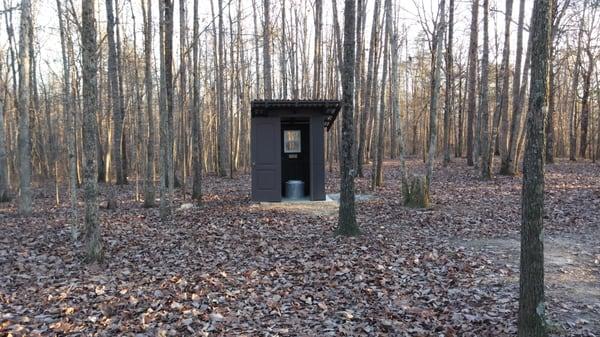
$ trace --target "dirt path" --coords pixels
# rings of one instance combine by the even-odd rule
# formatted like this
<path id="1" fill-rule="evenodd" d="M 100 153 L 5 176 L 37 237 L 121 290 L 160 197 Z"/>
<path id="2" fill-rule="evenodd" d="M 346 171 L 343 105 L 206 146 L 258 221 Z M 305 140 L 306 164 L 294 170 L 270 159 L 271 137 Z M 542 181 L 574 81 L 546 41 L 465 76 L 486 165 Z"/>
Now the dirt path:
<path id="1" fill-rule="evenodd" d="M 585 335 L 597 334 L 600 330 L 600 247 L 597 240 L 598 231 L 587 230 L 579 233 L 548 234 L 545 239 L 545 267 L 546 299 L 550 306 L 548 317 L 552 327 L 553 334 L 557 336 L 568 336 L 567 329 Z M 505 267 L 514 271 L 511 277 L 504 278 L 507 285 L 517 285 L 518 277 L 520 246 L 519 237 L 512 236 L 505 238 L 481 239 L 455 239 L 455 244 L 476 251 L 481 254 L 494 257 L 494 263 L 500 267 Z"/>

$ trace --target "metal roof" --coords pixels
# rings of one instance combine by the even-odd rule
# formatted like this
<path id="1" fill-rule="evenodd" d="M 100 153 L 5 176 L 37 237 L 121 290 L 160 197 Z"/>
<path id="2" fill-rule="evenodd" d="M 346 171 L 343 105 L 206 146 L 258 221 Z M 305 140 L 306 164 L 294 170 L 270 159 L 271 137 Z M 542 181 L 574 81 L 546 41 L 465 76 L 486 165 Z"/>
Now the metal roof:
<path id="1" fill-rule="evenodd" d="M 329 131 L 341 108 L 341 101 L 337 100 L 321 100 L 317 99 L 313 100 L 308 99 L 304 100 L 270 99 L 272 100 L 253 100 L 251 103 L 252 116 L 259 116 L 270 110 L 289 110 L 293 112 L 296 109 L 314 109 L 326 116 L 324 126 Z"/>

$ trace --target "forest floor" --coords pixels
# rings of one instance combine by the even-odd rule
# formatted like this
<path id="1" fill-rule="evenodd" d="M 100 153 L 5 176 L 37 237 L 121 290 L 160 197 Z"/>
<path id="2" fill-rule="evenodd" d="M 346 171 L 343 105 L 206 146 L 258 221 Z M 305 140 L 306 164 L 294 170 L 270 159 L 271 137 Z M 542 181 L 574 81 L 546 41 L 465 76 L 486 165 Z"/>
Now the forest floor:
<path id="1" fill-rule="evenodd" d="M 166 335 L 325 336 L 515 336 L 518 305 L 519 245 L 521 177 L 497 177 L 491 181 L 481 181 L 478 174 L 462 160 L 456 160 L 447 168 L 437 167 L 432 187 L 432 209 L 411 209 L 401 206 L 397 162 L 385 162 L 385 187 L 370 192 L 367 178 L 358 179 L 358 192 L 374 197 L 357 203 L 358 220 L 363 234 L 353 239 L 333 235 L 337 222 L 336 206 L 333 202 L 310 205 L 283 206 L 253 203 L 249 200 L 250 180 L 246 174 L 229 180 L 207 177 L 204 181 L 205 203 L 199 208 L 177 209 L 190 200 L 180 192 L 175 201 L 172 222 L 160 223 L 157 209 L 144 209 L 133 197 L 133 185 L 119 189 L 119 209 L 100 211 L 105 262 L 99 265 L 84 265 L 81 245 L 73 241 L 66 206 L 55 207 L 52 192 L 36 188 L 34 215 L 27 217 L 16 216 L 13 204 L 0 204 L 0 335 L 121 335 L 144 336 Z M 600 167 L 597 163 L 561 161 L 547 167 L 545 232 L 547 313 L 552 336 L 600 336 Z M 335 172 L 328 177 L 328 192 L 336 194 L 339 181 Z M 423 171 L 422 161 L 410 160 L 409 167 L 412 172 Z"/>

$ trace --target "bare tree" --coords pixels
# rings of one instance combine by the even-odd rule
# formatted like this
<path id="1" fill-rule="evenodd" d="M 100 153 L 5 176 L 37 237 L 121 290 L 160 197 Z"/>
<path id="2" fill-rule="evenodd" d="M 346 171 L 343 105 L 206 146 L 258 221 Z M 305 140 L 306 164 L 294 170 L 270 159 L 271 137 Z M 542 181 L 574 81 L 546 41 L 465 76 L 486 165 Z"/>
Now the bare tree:
<path id="1" fill-rule="evenodd" d="M 478 22 L 479 0 L 473 0 L 472 9 L 472 13 L 470 31 L 470 37 L 468 57 L 468 68 L 467 91 L 468 98 L 467 101 L 467 162 L 470 167 L 474 165 L 473 151 L 474 149 L 474 127 L 476 108 L 477 66 L 477 55 L 478 33 Z"/>
<path id="2" fill-rule="evenodd" d="M 446 79 L 444 113 L 444 132 L 443 136 L 444 156 L 443 164 L 446 165 L 450 162 L 450 141 L 451 117 L 453 113 L 454 98 L 453 85 L 454 87 L 453 61 L 453 41 L 454 19 L 454 0 L 450 0 L 449 5 L 449 12 L 447 37 L 446 60 Z"/>
<path id="3" fill-rule="evenodd" d="M 229 124 L 228 116 L 225 105 L 225 92 L 223 75 L 225 67 L 224 57 L 224 42 L 223 19 L 223 7 L 222 0 L 218 0 L 218 47 L 218 55 L 217 84 L 217 95 L 219 119 L 218 147 L 219 151 L 219 175 L 223 177 L 227 176 L 230 165 L 230 149 Z M 264 52 L 269 54 L 268 69 L 269 69 L 268 84 L 265 76 L 265 92 L 268 85 L 268 94 L 270 99 L 271 95 L 270 58 L 270 45 L 268 46 L 269 50 Z M 265 6 L 268 6 L 268 0 L 265 0 Z M 268 21 L 268 12 L 264 18 Z M 271 43 L 264 42 L 266 45 Z"/>
<path id="4" fill-rule="evenodd" d="M 535 0 L 532 16 L 531 33 L 531 59 L 536 61 L 531 63 L 531 84 L 528 107 L 527 124 L 527 144 L 525 150 L 522 201 L 521 249 L 520 268 L 520 287 L 518 333 L 518 337 L 542 337 L 546 335 L 544 285 L 543 221 L 544 205 L 544 157 L 545 153 L 544 134 L 544 111 L 546 107 L 547 99 L 548 69 L 551 22 L 551 0 Z"/>
<path id="5" fill-rule="evenodd" d="M 501 76 L 501 82 L 499 90 L 500 95 L 496 99 L 495 116 L 494 114 L 495 122 L 497 119 L 499 125 L 501 121 L 501 128 L 498 139 L 501 161 L 500 174 L 510 174 L 508 157 L 509 147 L 508 149 L 509 129 L 509 116 L 508 112 L 509 98 L 509 85 L 510 73 L 509 69 L 510 47 L 510 27 L 512 15 L 513 0 L 506 0 L 505 26 L 504 29 L 504 42 L 500 72 L 497 76 Z M 493 135 L 495 140 L 495 136 L 498 132 L 497 128 L 496 128 Z"/>
<path id="6" fill-rule="evenodd" d="M 270 0 L 264 0 L 263 3 L 264 23 L 263 24 L 263 65 L 264 87 L 264 99 L 272 99 L 272 78 L 271 55 L 271 41 L 270 10 Z M 219 6 L 221 6 L 221 0 L 219 0 Z"/>
<path id="7" fill-rule="evenodd" d="M 581 64 L 581 57 L 582 49 L 581 45 L 583 37 L 585 19 L 584 19 L 587 7 L 588 1 L 584 1 L 584 5 L 581 17 L 577 41 L 576 56 L 573 73 L 572 82 L 572 93 L 569 127 L 569 158 L 572 162 L 576 160 L 577 150 L 577 97 L 578 97 L 577 93 L 579 85 L 580 70 Z"/>
<path id="8" fill-rule="evenodd" d="M 354 129 L 353 110 L 354 102 L 355 42 L 355 26 L 356 18 L 355 0 L 345 0 L 344 17 L 344 64 L 342 74 L 342 90 L 343 94 L 342 119 L 342 144 L 340 166 L 340 184 L 341 188 L 338 227 L 337 232 L 343 235 L 358 235 L 359 229 L 356 220 L 354 180 L 355 173 L 353 169 L 353 155 Z"/>
<path id="9" fill-rule="evenodd" d="M 431 80 L 430 111 L 429 128 L 429 138 L 427 162 L 426 186 L 425 189 L 428 190 L 431 185 L 433 174 L 433 168 L 437 145 L 437 121 L 438 99 L 441 83 L 441 72 L 443 40 L 445 28 L 445 0 L 441 0 L 439 4 L 438 17 L 436 22 L 432 44 L 433 49 L 432 52 L 433 59 L 432 61 Z"/>
<path id="10" fill-rule="evenodd" d="M 18 107 L 19 112 L 18 131 L 19 181 L 19 202 L 18 204 L 19 212 L 26 215 L 30 214 L 32 210 L 31 199 L 31 151 L 30 128 L 30 92 L 31 88 L 30 67 L 30 56 L 29 40 L 31 36 L 28 32 L 32 29 L 31 24 L 31 4 L 30 0 L 23 0 L 21 3 L 21 14 L 19 34 L 19 66 Z"/>
<path id="11" fill-rule="evenodd" d="M 106 0 L 107 29 L 108 51 L 108 75 L 110 83 L 110 94 L 112 106 L 113 118 L 113 128 L 112 161 L 114 162 L 116 179 L 116 185 L 122 185 L 126 183 L 126 179 L 124 173 L 121 150 L 123 134 L 124 109 L 121 88 L 119 83 L 117 46 L 115 39 L 115 20 L 113 6 L 113 0 Z"/>
<path id="12" fill-rule="evenodd" d="M 5 107 L 4 98 L 4 93 L 0 93 L 0 202 L 6 202 L 10 201 L 9 190 L 10 187 L 8 183 L 8 166 L 6 144 L 5 127 L 4 129 L 5 122 L 4 105 Z M 0 75 L 2 72 L 2 67 L 3 65 L 2 60 L 0 57 Z M 5 92 L 5 90 L 0 90 L 0 92 Z"/>
<path id="13" fill-rule="evenodd" d="M 97 198 L 98 193 L 97 178 L 97 63 L 96 50 L 97 46 L 96 35 L 95 0 L 82 0 L 82 15 L 81 19 L 82 25 L 81 35 L 82 47 L 82 82 L 83 110 L 83 144 L 85 160 L 84 171 L 85 226 L 84 235 L 86 246 L 86 261 L 91 262 L 97 262 L 103 259 L 103 251 L 100 233 Z"/>
<path id="14" fill-rule="evenodd" d="M 200 202 L 202 197 L 202 153 L 203 149 L 202 144 L 201 123 L 202 119 L 200 101 L 200 96 L 199 51 L 199 29 L 198 6 L 198 0 L 194 0 L 193 29 L 193 85 L 192 124 L 192 140 L 193 148 L 192 155 L 193 175 L 192 198 Z"/>
<path id="15" fill-rule="evenodd" d="M 483 35 L 483 54 L 481 64 L 480 107 L 481 125 L 482 134 L 481 141 L 481 150 L 482 154 L 481 159 L 481 174 L 483 179 L 491 179 L 492 171 L 493 149 L 494 132 L 490 134 L 489 111 L 489 0 L 483 0 Z"/>
<path id="16" fill-rule="evenodd" d="M 147 134 L 146 153 L 146 169 L 144 197 L 144 207 L 150 208 L 155 206 L 155 199 L 154 172 L 155 144 L 154 131 L 153 98 L 152 63 L 152 7 L 151 0 L 142 1 L 142 8 L 144 24 L 144 78 L 146 93 L 146 118 L 147 122 L 146 129 Z M 147 9 L 144 8 L 146 3 Z"/>

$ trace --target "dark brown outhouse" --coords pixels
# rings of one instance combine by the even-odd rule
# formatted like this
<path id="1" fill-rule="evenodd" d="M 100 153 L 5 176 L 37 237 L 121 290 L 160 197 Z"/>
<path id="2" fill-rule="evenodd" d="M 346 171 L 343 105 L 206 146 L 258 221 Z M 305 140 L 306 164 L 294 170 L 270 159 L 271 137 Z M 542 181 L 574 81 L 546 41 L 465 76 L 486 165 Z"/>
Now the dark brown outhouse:
<path id="1" fill-rule="evenodd" d="M 252 200 L 276 202 L 282 200 L 285 196 L 286 183 L 292 181 L 297 182 L 301 181 L 304 187 L 303 198 L 311 200 L 325 200 L 325 173 L 324 136 L 325 130 L 329 131 L 339 112 L 342 103 L 335 100 L 254 100 L 251 104 L 251 150 L 252 172 Z"/>

